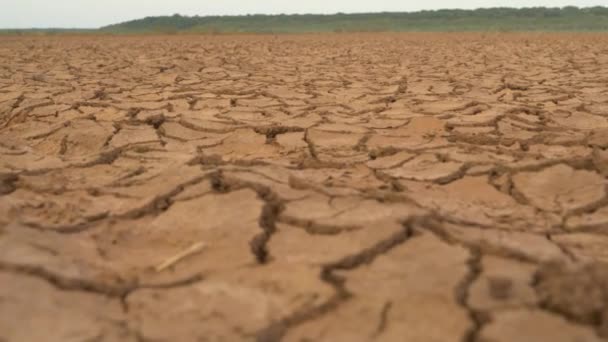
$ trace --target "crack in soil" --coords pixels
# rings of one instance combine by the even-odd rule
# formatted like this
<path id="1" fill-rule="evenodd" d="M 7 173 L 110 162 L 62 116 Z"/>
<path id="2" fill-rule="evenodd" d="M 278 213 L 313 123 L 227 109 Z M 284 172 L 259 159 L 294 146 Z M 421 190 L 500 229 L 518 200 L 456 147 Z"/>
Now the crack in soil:
<path id="1" fill-rule="evenodd" d="M 336 274 L 335 271 L 346 271 L 355 269 L 359 266 L 372 263 L 377 257 L 404 243 L 414 235 L 414 228 L 425 223 L 428 217 L 422 216 L 420 217 L 412 217 L 403 222 L 403 228 L 398 232 L 355 254 L 350 255 L 334 262 L 323 265 L 320 274 L 320 279 L 334 289 L 334 295 L 326 302 L 316 307 L 309 309 L 304 309 L 268 326 L 257 334 L 257 341 L 262 342 L 274 342 L 281 341 L 288 331 L 294 327 L 315 319 L 336 310 L 339 306 L 352 297 L 346 286 L 346 279 Z"/>
<path id="2" fill-rule="evenodd" d="M 225 193 L 245 188 L 255 191 L 259 199 L 264 202 L 258 223 L 262 232 L 253 237 L 250 243 L 250 248 L 259 264 L 263 264 L 269 261 L 270 257 L 267 246 L 268 243 L 276 231 L 276 223 L 281 213 L 285 208 L 284 201 L 268 187 L 259 184 L 232 179 L 226 179 L 221 170 L 211 174 L 210 179 L 213 189 L 218 192 Z"/>

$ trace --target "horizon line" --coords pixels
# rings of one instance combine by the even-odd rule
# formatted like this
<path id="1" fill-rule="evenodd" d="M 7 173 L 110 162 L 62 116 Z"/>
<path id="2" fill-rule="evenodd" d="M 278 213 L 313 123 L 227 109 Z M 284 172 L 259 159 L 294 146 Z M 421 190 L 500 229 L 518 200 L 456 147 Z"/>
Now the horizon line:
<path id="1" fill-rule="evenodd" d="M 608 8 L 608 6 L 599 5 L 593 6 L 584 6 L 568 5 L 566 6 L 556 6 L 552 7 L 544 6 L 520 6 L 522 7 L 510 6 L 478 7 L 472 8 L 452 8 L 424 9 L 412 11 L 382 11 L 356 12 L 344 12 L 322 13 L 317 12 L 299 13 L 295 12 L 287 13 L 277 13 L 273 14 L 265 13 L 226 14 L 204 14 L 206 15 L 195 14 L 191 15 L 178 13 L 152 16 L 146 16 L 96 27 L 5 27 L 0 27 L 0 30 L 86 30 L 90 31 L 94 30 L 98 30 L 107 26 L 118 25 L 129 22 L 150 18 L 179 16 L 183 17 L 194 18 L 227 17 L 267 16 L 297 16 L 316 15 L 323 16 L 346 15 L 375 14 L 391 14 L 414 13 L 444 11 L 473 11 L 485 9 L 562 9 L 571 7 L 577 9 L 604 8 Z"/>

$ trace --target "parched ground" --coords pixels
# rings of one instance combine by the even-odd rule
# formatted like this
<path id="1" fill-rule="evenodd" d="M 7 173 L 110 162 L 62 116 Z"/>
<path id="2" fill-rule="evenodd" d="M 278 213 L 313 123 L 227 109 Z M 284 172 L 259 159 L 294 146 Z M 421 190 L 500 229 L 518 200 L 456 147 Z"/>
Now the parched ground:
<path id="1" fill-rule="evenodd" d="M 284 36 L 0 37 L 0 342 L 61 341 L 260 341 L 359 341 L 568 342 L 607 341 L 608 328 L 608 35 L 492 34 L 341 34 Z"/>

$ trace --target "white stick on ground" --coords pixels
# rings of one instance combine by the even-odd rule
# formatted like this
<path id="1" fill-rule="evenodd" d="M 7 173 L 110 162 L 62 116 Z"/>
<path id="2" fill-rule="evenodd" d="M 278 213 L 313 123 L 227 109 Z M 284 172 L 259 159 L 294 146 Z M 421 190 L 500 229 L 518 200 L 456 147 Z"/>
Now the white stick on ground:
<path id="1" fill-rule="evenodd" d="M 207 246 L 205 242 L 198 242 L 191 245 L 191 246 L 175 255 L 169 258 L 154 268 L 158 273 L 170 267 L 186 257 L 199 253 Z"/>

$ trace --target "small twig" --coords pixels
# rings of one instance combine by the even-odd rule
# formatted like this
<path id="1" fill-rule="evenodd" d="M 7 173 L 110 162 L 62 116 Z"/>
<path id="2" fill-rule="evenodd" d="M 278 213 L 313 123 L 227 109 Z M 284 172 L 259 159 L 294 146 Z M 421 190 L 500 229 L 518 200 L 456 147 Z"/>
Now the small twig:
<path id="1" fill-rule="evenodd" d="M 198 242 L 193 244 L 188 248 L 169 258 L 154 268 L 158 273 L 170 267 L 186 257 L 196 254 L 202 251 L 207 245 L 203 242 Z"/>

